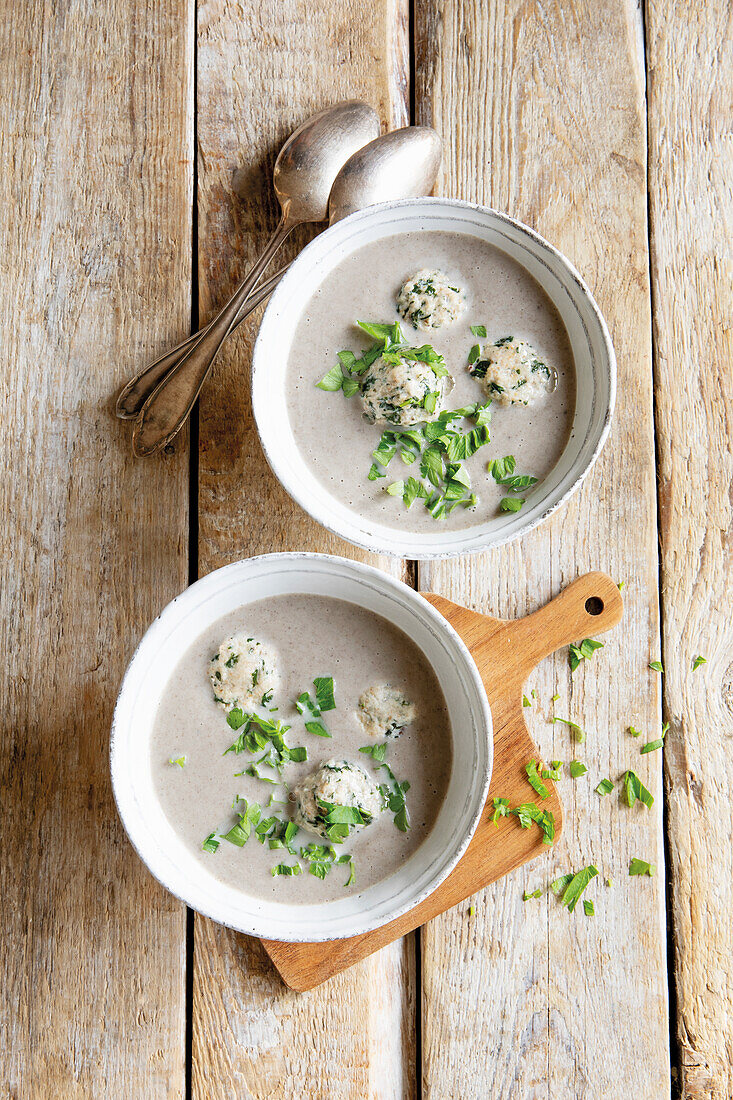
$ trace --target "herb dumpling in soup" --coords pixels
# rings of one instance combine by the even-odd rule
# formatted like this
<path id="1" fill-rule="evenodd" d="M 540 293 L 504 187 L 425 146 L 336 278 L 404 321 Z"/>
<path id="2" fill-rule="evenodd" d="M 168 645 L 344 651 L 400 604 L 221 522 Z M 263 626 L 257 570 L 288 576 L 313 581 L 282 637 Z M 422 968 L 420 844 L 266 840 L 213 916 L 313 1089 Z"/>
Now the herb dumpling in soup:
<path id="1" fill-rule="evenodd" d="M 510 336 L 499 339 L 495 343 L 484 345 L 483 352 L 468 369 L 472 376 L 478 380 L 489 398 L 499 406 L 521 405 L 528 406 L 539 402 L 555 389 L 556 374 L 540 357 L 538 353 L 529 343 Z"/>
<path id="2" fill-rule="evenodd" d="M 455 322 L 465 310 L 466 298 L 464 290 L 460 287 L 443 272 L 436 269 L 422 269 L 402 283 L 397 300 L 397 309 L 400 315 L 416 329 L 428 330 L 436 329 Z"/>
<path id="3" fill-rule="evenodd" d="M 353 831 L 359 831 L 371 823 L 384 808 L 384 799 L 377 785 L 359 765 L 343 759 L 330 759 L 293 789 L 292 795 L 295 800 L 295 811 L 294 820 L 297 825 L 333 842 L 340 842 Z"/>
<path id="4" fill-rule="evenodd" d="M 223 640 L 212 659 L 209 674 L 215 700 L 228 712 L 235 708 L 248 709 L 257 705 L 268 705 L 279 685 L 276 655 L 273 650 L 256 639 L 240 634 L 235 634 Z"/>
<path id="5" fill-rule="evenodd" d="M 361 381 L 361 397 L 365 417 L 372 423 L 385 423 L 405 427 L 435 419 L 443 409 L 445 397 L 453 387 L 453 380 L 443 363 L 443 358 L 426 345 L 421 348 L 407 347 L 386 351 L 369 366 Z"/>
<path id="6" fill-rule="evenodd" d="M 397 738 L 406 726 L 415 721 L 417 711 L 415 706 L 404 694 L 401 690 L 388 684 L 378 684 L 363 692 L 358 701 L 357 717 L 366 735 L 372 737 Z"/>

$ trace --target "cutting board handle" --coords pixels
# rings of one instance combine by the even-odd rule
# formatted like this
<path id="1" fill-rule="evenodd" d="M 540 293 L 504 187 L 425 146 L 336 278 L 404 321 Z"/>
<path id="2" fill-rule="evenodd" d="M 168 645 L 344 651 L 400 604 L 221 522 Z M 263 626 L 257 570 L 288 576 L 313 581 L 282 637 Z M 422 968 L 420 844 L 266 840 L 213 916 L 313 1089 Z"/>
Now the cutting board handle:
<path id="1" fill-rule="evenodd" d="M 561 647 L 607 631 L 619 623 L 623 613 L 623 602 L 618 587 L 610 577 L 600 572 L 592 572 L 578 577 L 545 606 L 523 618 L 514 620 L 499 620 L 459 606 L 437 595 L 429 594 L 425 597 L 444 615 L 461 636 L 471 652 L 482 676 L 491 702 L 496 698 L 515 695 L 539 661 Z"/>

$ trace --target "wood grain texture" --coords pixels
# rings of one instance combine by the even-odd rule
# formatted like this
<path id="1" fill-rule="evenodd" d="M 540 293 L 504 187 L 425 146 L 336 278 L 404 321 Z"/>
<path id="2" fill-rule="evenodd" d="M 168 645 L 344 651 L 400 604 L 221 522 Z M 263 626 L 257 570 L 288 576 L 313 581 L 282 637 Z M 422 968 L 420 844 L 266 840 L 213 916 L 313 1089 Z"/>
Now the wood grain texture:
<path id="1" fill-rule="evenodd" d="M 586 779 L 562 781 L 566 825 L 553 863 L 510 877 L 477 896 L 475 920 L 458 910 L 433 920 L 422 933 L 423 1082 L 425 1098 L 612 1097 L 631 1090 L 660 1099 L 670 1092 L 660 754 L 639 755 L 639 744 L 624 732 L 630 723 L 652 734 L 660 727 L 659 680 L 646 666 L 658 653 L 656 517 L 645 174 L 644 68 L 640 16 L 632 0 L 527 3 L 522 0 L 432 0 L 416 7 L 418 122 L 432 122 L 451 140 L 442 178 L 442 193 L 487 203 L 530 223 L 565 252 L 588 280 L 610 325 L 619 363 L 619 393 L 614 426 L 605 452 L 580 493 L 553 519 L 521 541 L 489 555 L 419 567 L 420 586 L 492 615 L 519 616 L 547 599 L 579 571 L 600 567 L 627 584 L 625 624 L 571 680 L 565 654 L 544 664 L 531 680 L 538 693 L 529 717 L 530 730 L 546 758 L 582 758 L 590 768 Z M 602 873 L 588 893 L 596 902 L 596 918 L 567 914 L 552 895 L 523 904 L 522 889 L 546 885 L 553 876 L 594 861 Z M 615 795 L 602 800 L 593 789 L 603 775 L 614 779 L 632 766 L 658 799 L 652 812 L 621 807 Z M 586 745 L 574 746 L 565 727 L 550 724 L 553 713 L 576 720 L 589 732 Z M 656 879 L 628 878 L 628 859 L 636 855 L 657 863 Z M 615 880 L 612 890 L 602 887 L 607 874 Z"/>
<path id="2" fill-rule="evenodd" d="M 0 970 L 0 1093 L 13 1098 L 174 1097 L 184 1093 L 184 1019 L 185 909 L 151 878 L 124 837 L 109 786 L 108 739 L 113 704 L 125 664 L 148 621 L 186 584 L 187 484 L 185 455 L 172 455 L 153 468 L 133 462 L 126 433 L 110 411 L 115 392 L 132 370 L 178 334 L 190 315 L 192 163 L 192 10 L 187 0 L 93 4 L 5 5 L 0 18 L 0 154 L 3 196 L 0 206 L 0 378 L 2 497 L 0 615 L 4 677 L 0 779 L 2 818 Z"/>
<path id="3" fill-rule="evenodd" d="M 722 1100 L 733 1096 L 733 929 L 727 915 L 733 906 L 733 850 L 730 843 L 730 807 L 733 796 L 730 749 L 733 732 L 733 665 L 731 510 L 733 391 L 731 360 L 733 194 L 730 177 L 733 88 L 733 18 L 729 3 L 677 4 L 655 0 L 646 5 L 650 164 L 649 168 L 655 348 L 655 385 L 659 471 L 665 715 L 670 724 L 665 753 L 674 945 L 681 1093 L 685 1100 Z M 692 662 L 699 653 L 709 661 L 693 674 Z"/>
<path id="4" fill-rule="evenodd" d="M 198 22 L 199 252 L 202 320 L 229 295 L 276 225 L 277 213 L 270 180 L 275 156 L 285 137 L 311 113 L 341 99 L 360 97 L 372 103 L 389 129 L 405 122 L 409 70 L 406 63 L 407 3 L 379 0 L 366 13 L 355 1 L 315 6 L 300 0 L 226 2 L 211 0 L 200 5 Z M 232 1097 L 328 1100 L 337 1088 L 339 1096 L 364 1100 L 412 1097 L 415 1085 L 415 997 L 413 940 L 400 941 L 335 981 L 330 988 L 301 997 L 285 989 L 260 944 L 195 918 L 193 1033 L 193 1095 L 201 1100 Z M 218 360 L 200 407 L 200 567 L 202 573 L 237 558 L 277 550 L 319 550 L 368 560 L 402 576 L 404 564 L 363 555 L 318 527 L 287 496 L 267 469 L 252 419 L 249 380 L 252 346 L 261 311 L 233 337 Z M 282 258 L 292 257 L 315 230 L 305 230 L 288 243 Z"/>
<path id="5" fill-rule="evenodd" d="M 265 947 L 287 984 L 297 990 L 307 990 L 326 980 L 404 934 L 410 932 L 527 862 L 549 852 L 538 829 L 522 829 L 512 817 L 494 823 L 494 796 L 507 798 L 511 807 L 538 800 L 527 779 L 526 765 L 539 756 L 525 723 L 522 689 L 539 660 L 577 637 L 607 631 L 621 620 L 622 600 L 616 584 L 605 575 L 596 573 L 579 578 L 546 607 L 519 621 L 494 620 L 430 593 L 425 596 L 446 618 L 468 646 L 482 678 L 490 705 L 493 724 L 494 759 L 491 784 L 482 818 L 465 855 L 439 888 L 410 912 L 370 933 L 330 943 L 304 944 L 265 941 Z M 555 784 L 547 781 L 548 793 L 539 804 L 554 816 L 556 844 L 562 828 L 562 808 Z M 592 616 L 584 606 L 589 598 L 601 600 L 601 613 Z"/>

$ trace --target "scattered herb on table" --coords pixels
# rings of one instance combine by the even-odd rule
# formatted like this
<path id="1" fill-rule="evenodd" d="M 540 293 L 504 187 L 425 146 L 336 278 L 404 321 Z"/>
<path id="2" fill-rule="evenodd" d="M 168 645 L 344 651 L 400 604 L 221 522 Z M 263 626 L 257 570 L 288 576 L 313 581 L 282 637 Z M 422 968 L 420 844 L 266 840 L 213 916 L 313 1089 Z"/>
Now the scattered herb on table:
<path id="1" fill-rule="evenodd" d="M 565 886 L 562 891 L 562 895 L 560 899 L 562 905 L 566 907 L 568 911 L 573 912 L 584 891 L 592 879 L 598 875 L 598 871 L 596 867 L 591 864 L 571 876 L 570 880 Z"/>
<path id="2" fill-rule="evenodd" d="M 657 660 L 650 662 L 648 667 L 652 670 L 660 673 L 660 674 L 664 672 L 663 666 L 661 662 Z"/>
<path id="3" fill-rule="evenodd" d="M 661 732 L 660 737 L 644 744 L 640 750 L 640 754 L 646 754 L 659 749 L 663 748 L 665 738 L 669 728 L 669 723 L 664 723 Z"/>
<path id="4" fill-rule="evenodd" d="M 634 856 L 630 861 L 629 870 L 629 876 L 639 876 L 644 875 L 653 876 L 656 869 L 655 865 Z"/>
<path id="5" fill-rule="evenodd" d="M 594 904 L 592 900 L 588 899 L 584 899 L 583 904 L 584 914 L 587 916 L 594 916 L 595 914 Z"/>
<path id="6" fill-rule="evenodd" d="M 542 809 L 533 803 L 524 803 L 512 809 L 510 813 L 516 815 L 522 828 L 529 828 L 533 821 L 543 833 L 543 843 L 552 844 L 555 836 L 555 829 L 554 816 L 551 811 Z"/>
<path id="7" fill-rule="evenodd" d="M 609 778 L 603 778 L 598 784 L 595 789 L 595 792 L 602 796 L 610 794 L 614 789 L 614 784 Z"/>
<path id="8" fill-rule="evenodd" d="M 647 808 L 651 808 L 654 802 L 654 798 L 633 770 L 627 770 L 622 778 L 623 787 L 622 794 L 623 799 L 629 807 L 633 807 L 637 800 L 643 803 Z"/>
<path id="9" fill-rule="evenodd" d="M 707 663 L 707 659 L 701 655 L 697 655 L 694 659 L 692 665 L 692 670 L 694 671 L 698 669 L 703 664 Z"/>
<path id="10" fill-rule="evenodd" d="M 570 775 L 573 779 L 581 777 L 586 774 L 588 769 L 584 763 L 574 760 L 569 764 Z"/>
<path id="11" fill-rule="evenodd" d="M 532 706 L 532 704 L 526 695 L 523 695 L 522 702 L 522 704 L 524 708 L 528 708 Z"/>
<path id="12" fill-rule="evenodd" d="M 580 725 L 568 719 L 556 716 L 552 718 L 552 723 L 561 723 L 567 725 L 570 729 L 577 743 L 585 743 L 587 735 Z"/>
<path id="13" fill-rule="evenodd" d="M 585 638 L 578 644 L 571 644 L 569 647 L 569 662 L 571 673 L 574 672 L 583 660 L 589 660 L 597 649 L 604 647 L 605 644 L 591 638 Z"/>
<path id="14" fill-rule="evenodd" d="M 523 895 L 522 900 L 525 901 L 532 899 L 539 898 L 544 892 L 541 887 L 531 892 L 524 891 Z"/>

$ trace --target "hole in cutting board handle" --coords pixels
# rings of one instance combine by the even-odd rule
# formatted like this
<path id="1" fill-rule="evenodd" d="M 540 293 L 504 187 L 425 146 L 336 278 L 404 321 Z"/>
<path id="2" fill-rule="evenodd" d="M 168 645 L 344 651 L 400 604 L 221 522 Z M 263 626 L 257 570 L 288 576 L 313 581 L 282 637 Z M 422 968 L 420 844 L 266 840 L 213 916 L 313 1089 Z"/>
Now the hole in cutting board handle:
<path id="1" fill-rule="evenodd" d="M 604 611 L 604 601 L 599 596 L 590 596 L 585 602 L 585 609 L 591 616 L 598 616 Z"/>

